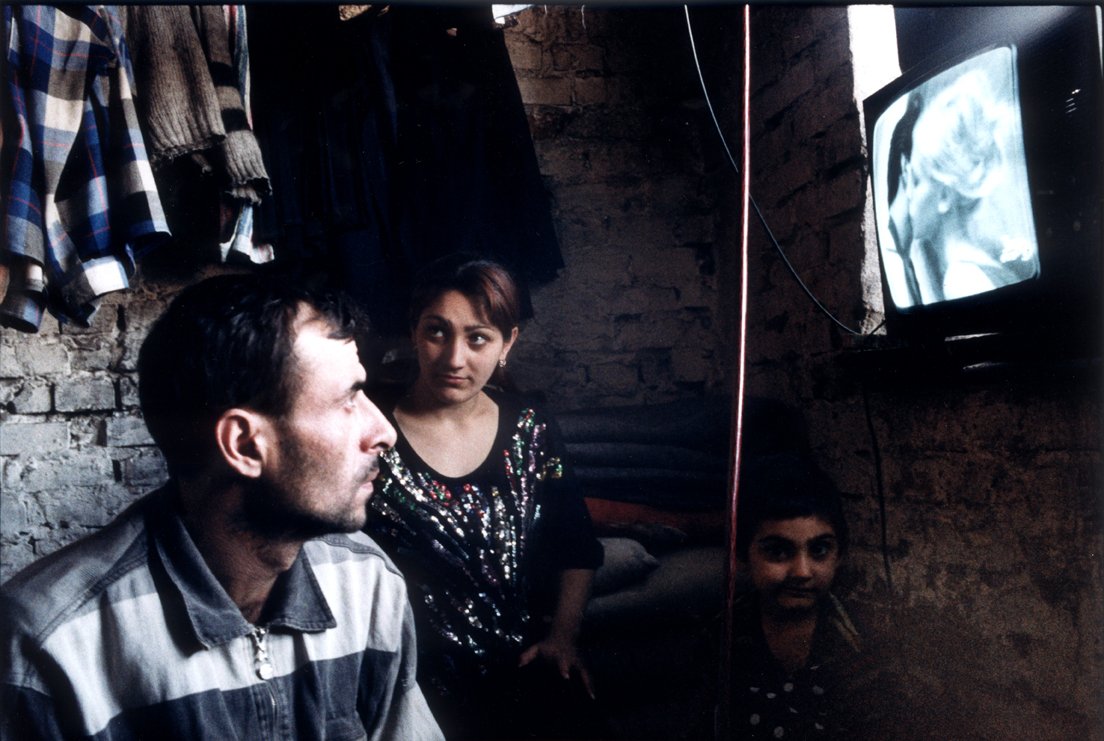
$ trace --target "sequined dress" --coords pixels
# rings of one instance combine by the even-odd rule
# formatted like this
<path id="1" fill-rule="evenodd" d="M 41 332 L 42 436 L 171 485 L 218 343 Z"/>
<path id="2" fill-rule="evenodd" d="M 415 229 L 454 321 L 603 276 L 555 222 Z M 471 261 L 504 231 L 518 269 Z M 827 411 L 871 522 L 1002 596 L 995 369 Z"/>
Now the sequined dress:
<path id="1" fill-rule="evenodd" d="M 552 419 L 514 397 L 487 390 L 499 407 L 499 426 L 490 455 L 474 472 L 458 479 L 435 472 L 415 452 L 400 430 L 396 446 L 385 454 L 366 530 L 393 558 L 406 575 L 418 629 L 420 682 L 431 692 L 449 693 L 450 686 L 487 675 L 499 668 L 516 667 L 519 654 L 538 637 L 536 627 L 544 597 L 555 592 L 559 570 L 598 567 L 603 557 L 583 500 L 564 464 L 562 442 Z"/>

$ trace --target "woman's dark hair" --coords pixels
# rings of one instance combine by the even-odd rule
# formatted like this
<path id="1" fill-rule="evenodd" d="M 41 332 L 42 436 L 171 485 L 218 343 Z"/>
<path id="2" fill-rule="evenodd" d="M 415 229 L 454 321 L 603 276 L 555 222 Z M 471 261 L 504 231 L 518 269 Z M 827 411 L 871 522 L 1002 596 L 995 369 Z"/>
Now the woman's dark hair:
<path id="1" fill-rule="evenodd" d="M 277 417 L 287 412 L 297 391 L 293 369 L 294 322 L 301 307 L 311 307 L 331 328 L 334 339 L 354 339 L 359 326 L 366 327 L 357 310 L 341 296 L 314 289 L 287 278 L 249 274 L 216 276 L 184 289 L 152 327 L 141 347 L 138 361 L 140 406 L 149 432 L 165 456 L 171 475 L 185 475 L 200 470 L 214 450 L 213 424 L 225 410 L 242 405 Z"/>
<path id="2" fill-rule="evenodd" d="M 740 560 L 747 561 L 750 544 L 762 523 L 806 517 L 819 517 L 831 525 L 835 532 L 841 557 L 847 553 L 849 535 L 839 491 L 831 479 L 809 459 L 797 454 L 785 453 L 756 458 L 742 468 L 739 482 L 737 520 L 737 552 Z"/>
<path id="3" fill-rule="evenodd" d="M 451 290 L 458 291 L 472 301 L 484 317 L 508 339 L 513 329 L 519 325 L 521 312 L 519 294 L 516 282 L 508 270 L 498 263 L 464 254 L 456 254 L 439 259 L 430 264 L 418 275 L 412 293 L 409 316 L 410 328 L 414 330 L 424 310 L 444 293 Z"/>
<path id="4" fill-rule="evenodd" d="M 924 105 L 921 95 L 915 91 L 910 94 L 906 104 L 906 110 L 895 127 L 890 140 L 887 165 L 887 178 L 888 200 L 891 204 L 896 197 L 901 175 L 901 159 L 910 160 L 912 155 L 913 141 L 913 131 Z"/>

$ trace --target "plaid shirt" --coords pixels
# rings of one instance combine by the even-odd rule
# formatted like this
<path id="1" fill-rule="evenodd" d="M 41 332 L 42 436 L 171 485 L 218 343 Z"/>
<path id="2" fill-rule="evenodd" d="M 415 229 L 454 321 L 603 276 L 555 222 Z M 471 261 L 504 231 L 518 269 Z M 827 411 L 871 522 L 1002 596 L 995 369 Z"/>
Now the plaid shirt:
<path id="1" fill-rule="evenodd" d="M 0 263 L 7 271 L 9 284 L 0 306 L 0 323 L 26 331 L 37 331 L 45 307 L 60 319 L 87 324 L 104 293 L 127 288 L 134 266 L 134 254 L 169 235 L 133 103 L 130 64 L 116 11 L 104 6 L 5 6 L 3 12 L 8 45 L 4 81 L 11 104 L 10 129 L 4 132 L 2 165 L 7 177 L 2 202 L 4 243 L 0 248 Z"/>

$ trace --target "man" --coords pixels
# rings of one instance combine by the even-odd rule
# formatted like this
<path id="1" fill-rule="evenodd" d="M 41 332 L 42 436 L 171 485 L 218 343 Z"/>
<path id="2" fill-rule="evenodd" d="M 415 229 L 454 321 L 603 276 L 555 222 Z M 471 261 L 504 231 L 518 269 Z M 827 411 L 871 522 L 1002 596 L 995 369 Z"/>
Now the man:
<path id="1" fill-rule="evenodd" d="M 435 739 L 442 736 L 415 681 L 416 656 L 411 615 L 402 576 L 369 538 L 357 532 L 364 524 L 379 454 L 395 442 L 395 431 L 363 393 L 365 375 L 353 339 L 354 317 L 344 302 L 291 284 L 253 276 L 220 276 L 185 289 L 153 327 L 139 356 L 140 402 L 148 426 L 169 467 L 170 483 L 136 503 L 103 530 L 30 566 L 4 586 L 2 738 Z"/>

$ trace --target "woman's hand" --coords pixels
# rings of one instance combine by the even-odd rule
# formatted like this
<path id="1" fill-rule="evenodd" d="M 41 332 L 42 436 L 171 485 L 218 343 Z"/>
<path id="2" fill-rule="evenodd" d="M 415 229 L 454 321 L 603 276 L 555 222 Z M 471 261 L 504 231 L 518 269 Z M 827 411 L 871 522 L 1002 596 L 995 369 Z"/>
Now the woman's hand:
<path id="1" fill-rule="evenodd" d="M 550 634 L 546 638 L 531 646 L 522 653 L 519 662 L 519 668 L 527 665 L 538 659 L 546 662 L 566 680 L 570 680 L 572 669 L 576 671 L 582 684 L 589 697 L 595 697 L 589 674 L 579 654 L 575 640 L 568 636 Z"/>
<path id="2" fill-rule="evenodd" d="M 587 569 L 569 569 L 561 572 L 559 596 L 549 632 L 544 639 L 531 646 L 523 652 L 519 660 L 519 668 L 528 665 L 538 658 L 547 663 L 566 680 L 570 679 L 572 670 L 576 671 L 588 695 L 595 698 L 590 676 L 583 663 L 578 651 L 577 642 L 581 627 L 584 609 L 588 599 L 594 571 Z"/>

